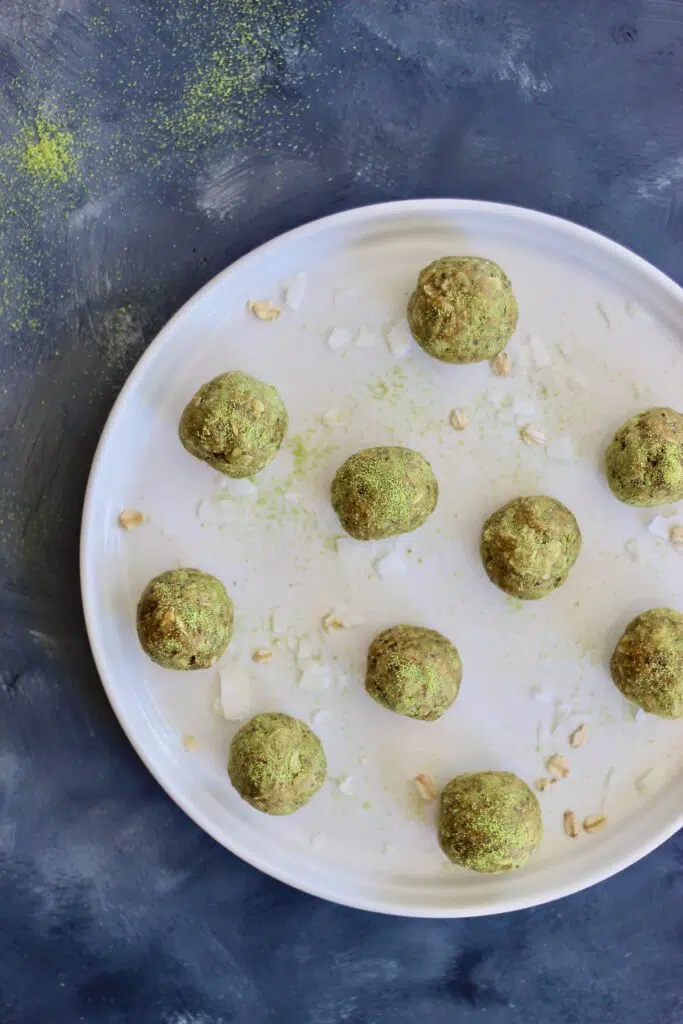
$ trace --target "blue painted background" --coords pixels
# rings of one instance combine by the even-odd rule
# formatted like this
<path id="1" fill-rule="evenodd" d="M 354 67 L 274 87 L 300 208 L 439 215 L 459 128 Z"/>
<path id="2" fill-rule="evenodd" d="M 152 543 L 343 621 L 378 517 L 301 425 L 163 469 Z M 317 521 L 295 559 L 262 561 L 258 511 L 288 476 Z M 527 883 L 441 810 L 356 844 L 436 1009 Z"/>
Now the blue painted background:
<path id="1" fill-rule="evenodd" d="M 78 598 L 77 552 L 80 509 L 90 461 L 110 404 L 137 358 L 169 315 L 213 274 L 266 238 L 319 215 L 377 200 L 440 195 L 484 198 L 527 205 L 566 216 L 617 238 L 683 283 L 683 1 L 421 0 L 233 0 L 1 0 L 0 13 L 0 1018 L 3 1024 L 132 1024 L 465 1024 L 476 1019 L 495 1024 L 681 1024 L 683 1020 L 683 840 L 680 836 L 622 875 L 584 894 L 538 910 L 473 922 L 426 922 L 385 919 L 328 905 L 260 876 L 203 835 L 161 792 L 127 744 L 106 702 L 88 650 Z M 44 113 L 73 134 L 76 171 L 66 181 L 35 186 L 11 155 L 24 127 Z M 217 68 L 208 95 L 196 86 L 206 68 Z"/>

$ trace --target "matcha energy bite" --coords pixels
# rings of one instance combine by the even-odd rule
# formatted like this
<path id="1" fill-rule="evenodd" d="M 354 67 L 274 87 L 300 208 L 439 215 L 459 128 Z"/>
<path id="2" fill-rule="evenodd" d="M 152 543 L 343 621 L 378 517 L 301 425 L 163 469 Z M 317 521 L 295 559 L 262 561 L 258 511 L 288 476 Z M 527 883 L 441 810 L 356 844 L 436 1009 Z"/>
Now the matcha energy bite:
<path id="1" fill-rule="evenodd" d="M 611 659 L 610 667 L 613 681 L 626 698 L 637 704 L 648 713 L 666 718 L 683 718 L 683 615 L 672 609 L 660 608 L 647 611 L 631 621 L 618 642 Z"/>
<path id="2" fill-rule="evenodd" d="M 368 652 L 365 688 L 371 697 L 388 709 L 412 718 L 430 721 L 440 718 L 457 697 L 462 676 L 462 666 L 458 651 L 448 639 L 436 631 L 419 626 L 399 625 L 383 631 L 375 637 Z"/>
<path id="3" fill-rule="evenodd" d="M 635 416 L 622 425 L 607 449 L 605 458 L 608 483 L 615 496 L 624 503 L 641 507 L 654 506 L 675 502 L 683 499 L 683 414 L 666 407 L 650 409 Z"/>
<path id="4" fill-rule="evenodd" d="M 137 631 L 141 647 L 153 661 L 165 668 L 179 670 L 196 670 L 212 666 L 228 646 L 233 631 L 233 604 L 222 583 L 211 575 L 192 568 L 180 568 L 166 571 L 155 577 L 145 587 L 137 605 Z"/>
<path id="5" fill-rule="evenodd" d="M 358 540 L 377 540 L 412 531 L 422 525 L 435 509 L 438 498 L 438 484 L 430 465 L 419 453 L 403 447 L 395 446 L 364 449 L 351 456 L 337 471 L 331 487 L 331 502 L 344 530 Z"/>
<path id="6" fill-rule="evenodd" d="M 509 279 L 497 262 L 478 257 L 444 257 L 433 262 L 422 270 L 408 304 L 408 321 L 415 339 L 429 355 L 447 363 L 469 363 L 492 359 L 505 348 L 517 325 L 518 307 Z"/>
<path id="7" fill-rule="evenodd" d="M 220 375 L 200 387 L 183 412 L 179 426 L 179 438 L 188 452 L 231 478 L 249 477 L 260 471 L 274 458 L 282 444 L 288 425 L 287 412 L 276 388 L 241 372 L 234 371 Z"/>
<path id="8" fill-rule="evenodd" d="M 321 787 L 326 777 L 327 768 L 325 755 L 319 739 L 305 723 L 286 714 L 269 712 L 257 715 L 239 729 L 231 742 L 228 770 L 232 784 L 243 799 L 256 809 L 271 815 L 287 815 L 303 807 Z"/>
<path id="9" fill-rule="evenodd" d="M 460 775 L 451 780 L 441 793 L 438 817 L 438 834 L 441 847 L 446 856 L 454 863 L 478 872 L 498 873 L 522 867 L 542 839 L 542 819 L 538 801 L 528 785 L 511 772 L 486 771 Z"/>
<path id="10" fill-rule="evenodd" d="M 544 496 L 532 496 L 514 499 L 492 514 L 486 521 L 483 528 L 480 547 L 482 561 L 490 580 L 507 593 L 520 599 L 533 600 L 545 597 L 564 582 L 578 556 L 581 546 L 581 534 L 575 518 L 568 508 L 555 499 Z"/>

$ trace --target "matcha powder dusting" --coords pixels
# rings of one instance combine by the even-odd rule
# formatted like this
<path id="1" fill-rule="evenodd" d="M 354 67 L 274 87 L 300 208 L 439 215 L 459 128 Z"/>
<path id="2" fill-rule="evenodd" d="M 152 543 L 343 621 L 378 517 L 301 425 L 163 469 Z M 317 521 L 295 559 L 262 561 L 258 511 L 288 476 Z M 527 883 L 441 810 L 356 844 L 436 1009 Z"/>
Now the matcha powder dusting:
<path id="1" fill-rule="evenodd" d="M 66 182 L 73 174 L 76 168 L 73 136 L 68 132 L 63 130 L 56 124 L 43 117 L 37 117 L 33 125 L 23 129 L 19 137 L 21 163 L 24 170 L 33 178 L 46 183 Z"/>
<path id="2" fill-rule="evenodd" d="M 196 66 L 185 81 L 179 109 L 172 118 L 169 128 L 177 143 L 190 150 L 227 130 L 246 137 L 266 121 L 271 127 L 280 110 L 275 102 L 279 93 L 288 88 L 289 51 L 296 56 L 298 70 L 294 73 L 297 78 L 301 75 L 301 57 L 312 48 L 307 37 L 312 37 L 312 13 L 295 0 L 239 0 L 227 6 L 223 0 L 210 0 L 204 9 L 214 25 L 209 52 Z"/>

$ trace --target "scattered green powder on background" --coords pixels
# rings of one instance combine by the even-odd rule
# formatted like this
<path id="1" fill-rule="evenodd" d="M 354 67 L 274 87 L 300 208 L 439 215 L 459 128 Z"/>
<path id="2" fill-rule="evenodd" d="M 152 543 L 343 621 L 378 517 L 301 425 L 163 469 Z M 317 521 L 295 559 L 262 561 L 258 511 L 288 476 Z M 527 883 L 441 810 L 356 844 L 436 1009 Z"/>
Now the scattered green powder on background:
<path id="1" fill-rule="evenodd" d="M 74 153 L 74 140 L 71 134 L 61 129 L 57 124 L 39 115 L 32 126 L 23 128 L 19 137 L 21 167 L 31 176 L 44 182 L 66 182 L 76 171 L 76 161 Z"/>
<path id="2" fill-rule="evenodd" d="M 210 4 L 210 12 L 215 19 L 216 26 L 211 42 L 211 51 L 199 61 L 184 85 L 179 111 L 169 116 L 169 129 L 176 142 L 188 149 L 227 130 L 239 136 L 246 131 L 251 135 L 256 126 L 266 124 L 278 113 L 271 105 L 277 89 L 275 82 L 282 77 L 282 69 L 276 70 L 274 65 L 282 61 L 287 39 L 299 57 L 311 49 L 311 44 L 300 37 L 305 30 L 311 28 L 311 12 L 300 6 L 296 0 L 242 0 L 239 4 L 233 5 L 229 17 L 225 16 L 223 4 Z"/>

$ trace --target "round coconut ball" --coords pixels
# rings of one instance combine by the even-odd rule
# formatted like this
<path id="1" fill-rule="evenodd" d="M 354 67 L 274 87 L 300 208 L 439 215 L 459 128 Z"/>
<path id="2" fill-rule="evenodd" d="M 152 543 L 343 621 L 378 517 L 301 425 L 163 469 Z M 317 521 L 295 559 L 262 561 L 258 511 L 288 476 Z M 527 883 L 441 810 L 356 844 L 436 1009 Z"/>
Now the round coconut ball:
<path id="1" fill-rule="evenodd" d="M 512 596 L 526 600 L 540 599 L 548 595 L 565 581 L 581 550 L 581 534 L 575 518 L 569 509 L 557 500 L 544 496 L 515 498 L 495 512 L 486 520 L 482 532 L 480 550 L 485 570 L 493 583 Z"/>
<path id="2" fill-rule="evenodd" d="M 669 408 L 662 407 L 647 410 L 628 420 L 617 432 L 606 453 L 606 470 L 609 486 L 616 497 L 624 503 L 644 507 L 661 505 L 683 500 L 683 415 Z"/>
<path id="3" fill-rule="evenodd" d="M 626 698 L 637 704 L 646 712 L 665 718 L 683 718 L 683 615 L 672 609 L 660 608 L 647 611 L 631 621 L 618 642 L 611 659 L 611 672 L 613 681 Z"/>
<path id="4" fill-rule="evenodd" d="M 420 345 L 429 355 L 447 363 L 470 363 L 492 359 L 505 348 L 517 325 L 518 307 L 509 279 L 497 262 L 478 257 L 444 257 L 433 262 L 420 272 L 417 285 L 409 300 L 407 316 L 411 331 Z"/>
<path id="5" fill-rule="evenodd" d="M 438 835 L 442 850 L 452 863 L 483 873 L 499 873 L 522 867 L 542 839 L 542 819 L 538 800 L 527 784 L 510 772 L 488 771 L 460 775 L 451 780 L 441 793 L 438 817 Z"/>
<path id="6" fill-rule="evenodd" d="M 269 712 L 257 715 L 239 729 L 231 742 L 228 770 L 232 784 L 243 799 L 258 810 L 271 815 L 288 815 L 303 807 L 317 792 L 325 781 L 327 769 L 325 754 L 320 740 L 305 723 L 286 714 Z"/>
<path id="7" fill-rule="evenodd" d="M 218 376 L 200 387 L 183 411 L 179 426 L 179 438 L 188 452 L 220 472 L 232 478 L 249 477 L 259 472 L 274 458 L 281 446 L 288 426 L 287 412 L 276 388 L 241 372 L 230 372 Z"/>
<path id="8" fill-rule="evenodd" d="M 367 693 L 376 701 L 391 711 L 413 718 L 428 721 L 439 719 L 457 698 L 462 676 L 462 666 L 458 652 L 452 643 L 437 631 L 418 626 L 398 625 L 379 633 L 369 647 L 365 685 Z"/>
<path id="9" fill-rule="evenodd" d="M 193 568 L 179 568 L 164 572 L 152 579 L 144 589 L 137 606 L 137 632 L 141 646 L 150 658 L 162 667 L 177 670 L 197 670 L 212 666 L 227 648 L 233 632 L 233 604 L 222 583 L 213 576 Z"/>
<path id="10" fill-rule="evenodd" d="M 438 484 L 430 465 L 420 454 L 407 448 L 397 446 L 368 448 L 355 453 L 337 471 L 331 487 L 331 502 L 345 531 L 358 540 L 377 540 L 412 531 L 422 525 L 435 509 L 438 498 Z"/>

